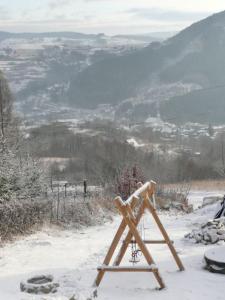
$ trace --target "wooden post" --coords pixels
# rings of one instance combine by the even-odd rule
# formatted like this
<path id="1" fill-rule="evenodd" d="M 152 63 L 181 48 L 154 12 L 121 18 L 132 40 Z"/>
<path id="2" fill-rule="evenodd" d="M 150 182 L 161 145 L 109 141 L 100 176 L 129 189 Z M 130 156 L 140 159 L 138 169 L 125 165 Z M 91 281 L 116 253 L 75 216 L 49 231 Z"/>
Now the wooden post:
<path id="1" fill-rule="evenodd" d="M 103 265 L 108 265 L 110 262 L 113 255 L 120 240 L 125 230 L 127 225 L 125 221 L 126 220 L 122 220 L 122 221 L 118 229 L 114 238 L 108 251 L 104 260 Z M 97 277 L 95 281 L 94 285 L 99 286 L 100 283 L 105 273 L 105 270 L 99 270 Z M 136 203 L 135 197 L 133 200 L 132 198 L 132 207 L 134 207 Z"/>
<path id="2" fill-rule="evenodd" d="M 65 197 L 67 197 L 67 183 L 66 182 L 64 187 L 65 189 Z"/>
<path id="3" fill-rule="evenodd" d="M 160 231 L 164 238 L 173 256 L 180 271 L 184 271 L 185 269 L 174 247 L 173 242 L 172 243 L 166 231 L 159 218 L 155 208 L 154 208 L 150 202 L 149 197 L 150 196 L 154 195 L 155 191 L 155 183 L 152 183 L 153 190 L 147 192 L 144 199 L 146 207 L 152 215 L 155 221 L 158 226 Z"/>
<path id="4" fill-rule="evenodd" d="M 84 188 L 84 195 L 88 194 L 87 193 L 87 180 L 84 180 L 83 184 Z"/>
<path id="5" fill-rule="evenodd" d="M 129 231 L 124 241 L 123 242 L 118 254 L 113 265 L 116 266 L 120 265 L 121 262 L 131 241 L 133 236 L 132 232 L 130 231 Z M 136 219 L 136 226 L 138 225 L 144 212 L 144 202 L 139 209 Z"/>
<path id="6" fill-rule="evenodd" d="M 119 228 L 114 238 L 110 247 L 104 260 L 103 265 L 108 265 L 110 262 L 114 252 L 115 251 L 117 246 L 124 231 L 126 227 L 126 224 L 124 220 L 123 220 L 119 227 Z M 98 287 L 104 275 L 105 271 L 103 270 L 99 270 L 97 277 L 95 281 L 95 285 Z"/>

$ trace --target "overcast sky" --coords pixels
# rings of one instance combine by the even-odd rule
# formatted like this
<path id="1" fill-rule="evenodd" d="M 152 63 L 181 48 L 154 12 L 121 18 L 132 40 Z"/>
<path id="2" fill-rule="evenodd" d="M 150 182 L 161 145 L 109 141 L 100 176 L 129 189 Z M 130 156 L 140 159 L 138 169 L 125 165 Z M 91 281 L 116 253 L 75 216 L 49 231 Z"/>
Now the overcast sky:
<path id="1" fill-rule="evenodd" d="M 225 0 L 0 0 L 0 30 L 18 32 L 64 31 L 72 31 L 88 33 L 98 33 L 103 32 L 107 34 L 123 34 L 127 33 L 131 34 L 167 31 L 177 31 L 207 16 L 220 11 L 225 10 Z"/>

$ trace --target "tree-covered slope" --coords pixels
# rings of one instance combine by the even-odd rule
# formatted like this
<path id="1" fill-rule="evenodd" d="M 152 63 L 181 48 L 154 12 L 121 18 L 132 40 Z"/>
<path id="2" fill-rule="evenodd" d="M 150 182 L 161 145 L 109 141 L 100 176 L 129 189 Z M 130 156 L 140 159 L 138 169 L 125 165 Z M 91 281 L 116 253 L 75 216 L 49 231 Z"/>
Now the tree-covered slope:
<path id="1" fill-rule="evenodd" d="M 225 11 L 214 15 L 192 25 L 173 37 L 162 43 L 153 43 L 141 50 L 137 50 L 128 54 L 103 60 L 92 65 L 81 72 L 72 80 L 68 94 L 71 103 L 77 106 L 92 108 L 103 103 L 117 104 L 125 99 L 139 95 L 140 91 L 151 86 L 153 82 L 162 85 L 179 82 L 193 84 L 197 85 L 201 88 L 207 88 L 225 83 L 225 13 Z M 181 97 L 183 102 L 187 101 L 195 103 L 199 101 L 199 105 L 202 104 L 203 97 L 196 97 L 194 92 L 185 97 Z M 209 103 L 215 95 L 214 93 L 205 91 L 204 95 Z M 218 97 L 216 105 L 220 105 L 221 101 L 225 101 L 223 97 Z M 172 107 L 176 101 L 172 100 L 171 107 Z M 194 106 L 189 108 L 193 110 Z M 221 91 L 218 91 L 219 96 Z"/>

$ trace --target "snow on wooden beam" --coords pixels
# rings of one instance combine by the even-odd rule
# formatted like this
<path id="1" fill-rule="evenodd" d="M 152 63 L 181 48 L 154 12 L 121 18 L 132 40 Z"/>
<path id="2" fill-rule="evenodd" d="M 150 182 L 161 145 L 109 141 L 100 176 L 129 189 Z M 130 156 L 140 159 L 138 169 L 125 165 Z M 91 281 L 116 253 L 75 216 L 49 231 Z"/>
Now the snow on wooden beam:
<path id="1" fill-rule="evenodd" d="M 152 183 L 156 184 L 152 181 L 151 182 L 147 182 L 138 189 L 125 201 L 123 201 L 121 197 L 116 197 L 116 199 L 114 200 L 120 201 L 121 205 L 127 206 L 125 205 L 130 205 L 133 200 L 135 199 L 139 199 L 139 196 L 144 192 L 150 188 L 151 184 Z"/>
<path id="2" fill-rule="evenodd" d="M 142 241 L 146 244 L 167 244 L 167 241 L 163 240 L 144 240 Z M 130 244 L 136 243 L 133 241 L 134 240 L 130 241 Z M 175 242 L 173 241 L 169 241 L 173 244 Z"/>
<path id="3" fill-rule="evenodd" d="M 103 265 L 98 267 L 99 272 L 100 271 L 115 272 L 153 272 L 158 270 L 158 269 L 155 264 L 152 264 L 148 266 L 132 266 L 134 267 L 126 266 L 111 266 Z"/>
<path id="4" fill-rule="evenodd" d="M 139 181 L 138 186 L 141 186 L 125 201 L 124 202 L 120 196 L 119 196 L 115 198 L 115 201 L 118 201 L 119 199 L 120 204 L 126 206 L 126 205 L 130 205 L 134 199 L 135 199 L 139 200 L 139 196 L 146 191 L 151 189 L 151 187 L 153 187 L 153 191 L 156 184 L 157 183 L 151 180 L 150 182 L 145 182 L 147 183 L 143 184 L 140 182 Z"/>

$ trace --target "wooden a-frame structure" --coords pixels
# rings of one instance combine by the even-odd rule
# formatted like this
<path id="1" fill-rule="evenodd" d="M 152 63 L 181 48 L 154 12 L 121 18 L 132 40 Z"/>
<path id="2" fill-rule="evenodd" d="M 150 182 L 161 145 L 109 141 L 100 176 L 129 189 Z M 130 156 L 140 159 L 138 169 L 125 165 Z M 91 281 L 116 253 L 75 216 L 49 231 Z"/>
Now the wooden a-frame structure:
<path id="1" fill-rule="evenodd" d="M 144 184 L 140 183 L 138 185 L 139 189 L 126 201 L 124 201 L 119 197 L 115 198 L 115 204 L 123 218 L 105 258 L 102 266 L 98 267 L 98 274 L 95 281 L 95 286 L 99 286 L 103 277 L 106 272 L 152 272 L 158 282 L 160 289 L 164 289 L 165 285 L 152 257 L 146 245 L 147 244 L 167 244 L 171 252 L 180 271 L 184 271 L 184 267 L 174 247 L 174 246 L 160 220 L 154 205 L 155 198 L 156 183 L 152 181 Z M 137 227 L 145 211 L 145 210 L 149 211 L 156 223 L 163 237 L 163 240 L 143 240 L 138 231 Z M 140 249 L 147 262 L 147 266 L 142 267 L 132 266 L 119 266 L 122 260 L 130 243 L 132 243 L 133 239 Z M 118 254 L 112 266 L 109 266 L 111 260 L 115 251 L 127 226 L 129 230 L 121 246 Z M 134 209 L 136 209 L 138 213 L 134 214 Z M 141 198 L 141 202 L 138 206 L 139 201 Z"/>

